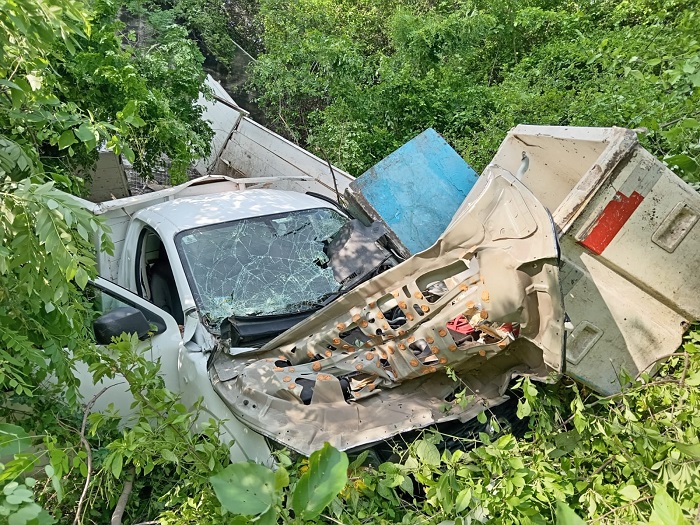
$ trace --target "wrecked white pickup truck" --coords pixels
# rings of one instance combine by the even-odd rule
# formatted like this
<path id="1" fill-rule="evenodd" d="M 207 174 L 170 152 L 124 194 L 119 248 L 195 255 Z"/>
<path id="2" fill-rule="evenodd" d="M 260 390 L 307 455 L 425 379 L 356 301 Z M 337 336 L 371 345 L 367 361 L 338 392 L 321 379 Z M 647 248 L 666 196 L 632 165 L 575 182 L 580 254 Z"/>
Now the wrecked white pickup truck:
<path id="1" fill-rule="evenodd" d="M 503 402 L 510 379 L 521 374 L 547 381 L 566 371 L 602 393 L 620 389 L 622 369 L 633 376 L 676 348 L 687 323 L 700 317 L 697 290 L 700 278 L 694 268 L 700 239 L 698 195 L 641 147 L 632 131 L 617 129 L 518 127 L 509 134 L 495 158 L 454 210 L 446 192 L 444 200 L 427 199 L 413 178 L 392 187 L 401 195 L 414 185 L 413 199 L 389 198 L 408 215 L 386 214 L 368 187 L 240 115 L 222 148 L 218 166 L 235 177 L 209 176 L 151 194 L 94 204 L 83 202 L 110 225 L 116 248 L 114 257 L 100 252 L 97 288 L 103 292 L 104 315 L 94 325 L 98 344 L 123 331 L 147 333 L 150 321 L 157 333 L 143 342 L 153 359 L 160 359 L 166 385 L 192 404 L 201 398 L 205 416 L 221 420 L 235 459 L 269 460 L 270 439 L 307 455 L 327 441 L 341 450 L 357 449 L 409 430 L 451 420 L 468 421 L 486 408 Z M 425 217 L 447 209 L 451 218 L 438 238 L 422 237 Z M 100 401 L 118 405 L 129 406 L 125 391 Z M 473 395 L 466 406 L 454 402 L 455 392 L 465 389 Z M 328 198 L 343 192 L 347 209 Z M 453 368 L 462 382 L 449 380 L 445 367 Z M 386 180 L 377 168 L 364 179 Z"/>

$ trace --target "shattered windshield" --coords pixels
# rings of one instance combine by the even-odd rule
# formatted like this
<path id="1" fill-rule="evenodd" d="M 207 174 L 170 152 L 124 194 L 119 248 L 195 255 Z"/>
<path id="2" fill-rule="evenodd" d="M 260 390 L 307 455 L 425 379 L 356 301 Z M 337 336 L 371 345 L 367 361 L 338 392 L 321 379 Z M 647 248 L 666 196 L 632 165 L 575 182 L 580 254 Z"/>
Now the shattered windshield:
<path id="1" fill-rule="evenodd" d="M 335 279 L 323 250 L 325 242 L 338 231 L 347 219 L 332 209 L 320 208 L 267 216 L 250 218 L 188 230 L 177 235 L 176 242 L 190 284 L 201 312 L 214 323 L 232 315 L 241 316 L 275 315 L 302 312 L 318 306 L 321 301 L 340 288 L 340 284 Z"/>

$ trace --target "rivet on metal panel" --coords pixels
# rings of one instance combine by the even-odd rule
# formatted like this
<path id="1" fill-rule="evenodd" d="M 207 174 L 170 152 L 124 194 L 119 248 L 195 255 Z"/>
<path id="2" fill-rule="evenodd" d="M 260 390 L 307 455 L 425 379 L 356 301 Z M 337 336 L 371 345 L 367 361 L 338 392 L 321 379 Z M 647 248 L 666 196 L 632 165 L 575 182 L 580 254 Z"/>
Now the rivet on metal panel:
<path id="1" fill-rule="evenodd" d="M 439 348 L 436 346 L 432 346 L 431 348 L 431 352 L 435 355 L 437 355 L 439 352 Z"/>
<path id="2" fill-rule="evenodd" d="M 364 328 L 368 326 L 368 322 L 365 320 L 363 320 L 359 323 L 360 327 Z"/>
<path id="3" fill-rule="evenodd" d="M 289 376 L 284 376 L 283 378 L 283 382 L 289 382 L 293 379 Z"/>
<path id="4" fill-rule="evenodd" d="M 326 357 L 330 357 L 332 356 L 332 352 L 330 350 L 326 350 L 324 354 L 325 354 Z"/>
<path id="5" fill-rule="evenodd" d="M 291 373 L 294 373 L 295 372 L 295 368 L 293 367 L 291 367 L 287 370 Z"/>
<path id="6" fill-rule="evenodd" d="M 418 291 L 414 293 L 414 297 L 417 299 L 421 299 L 423 298 L 423 294 L 419 291 Z"/>
<path id="7" fill-rule="evenodd" d="M 459 284 L 461 285 L 459 287 L 461 291 L 466 291 L 468 290 L 468 286 L 465 284 Z"/>
<path id="8" fill-rule="evenodd" d="M 312 358 L 316 355 L 315 354 L 312 350 L 308 350 L 310 351 L 307 351 L 307 357 Z"/>
<path id="9" fill-rule="evenodd" d="M 483 319 L 488 319 L 489 314 L 488 313 L 486 310 L 482 310 L 480 313 L 480 317 Z"/>
<path id="10" fill-rule="evenodd" d="M 487 302 L 489 302 L 490 298 L 490 295 L 488 291 L 484 290 L 481 295 L 481 297 L 482 301 Z"/>
<path id="11" fill-rule="evenodd" d="M 410 361 L 410 365 L 414 367 L 420 366 L 419 365 L 419 361 L 417 359 L 413 359 Z"/>
<path id="12" fill-rule="evenodd" d="M 440 357 L 439 359 L 439 363 L 442 364 L 446 364 L 448 362 L 447 358 L 444 357 Z"/>
<path id="13" fill-rule="evenodd" d="M 430 336 L 427 336 L 425 339 L 425 341 L 429 344 L 433 344 L 434 340 L 435 339 Z"/>
<path id="14" fill-rule="evenodd" d="M 293 389 L 297 386 L 295 383 L 291 383 L 288 385 L 288 389 L 292 390 Z"/>
<path id="15" fill-rule="evenodd" d="M 409 321 L 412 321 L 414 318 L 413 314 L 409 313 L 407 313 L 406 316 Z"/>
<path id="16" fill-rule="evenodd" d="M 401 300 L 398 304 L 399 308 L 402 308 L 400 309 L 404 310 L 408 307 L 407 306 L 406 302 L 402 301 Z"/>
<path id="17" fill-rule="evenodd" d="M 369 360 L 373 360 L 374 358 L 374 354 L 371 352 L 367 352 L 365 355 L 365 359 Z"/>
<path id="18" fill-rule="evenodd" d="M 448 350 L 452 352 L 456 351 L 457 347 L 455 344 L 451 344 L 448 346 Z"/>
<path id="19" fill-rule="evenodd" d="M 428 312 L 430 311 L 430 307 L 427 305 L 421 305 L 421 307 L 420 307 L 422 311 L 427 313 Z"/>
<path id="20" fill-rule="evenodd" d="M 352 321 L 355 322 L 359 321 L 361 317 L 359 314 L 356 314 L 352 316 Z"/>
<path id="21" fill-rule="evenodd" d="M 337 329 L 341 331 L 345 329 L 346 327 L 347 326 L 343 323 L 339 323 L 337 326 Z"/>
<path id="22" fill-rule="evenodd" d="M 359 363 L 354 367 L 358 370 L 358 371 L 363 369 L 363 364 Z"/>
<path id="23" fill-rule="evenodd" d="M 475 305 L 474 301 L 470 301 L 472 300 L 466 302 L 466 307 L 467 309 L 471 309 L 475 307 Z"/>
<path id="24" fill-rule="evenodd" d="M 415 337 L 414 336 L 410 336 L 409 338 L 408 336 L 407 342 L 410 344 L 414 342 L 415 341 Z"/>
<path id="25" fill-rule="evenodd" d="M 484 357 L 486 355 L 486 351 L 484 349 L 480 349 L 482 350 L 478 350 L 480 351 L 478 352 L 481 357 Z"/>
<path id="26" fill-rule="evenodd" d="M 312 369 L 317 372 L 321 370 L 322 366 L 320 361 L 313 362 Z"/>
<path id="27" fill-rule="evenodd" d="M 332 341 L 334 345 L 339 345 L 341 342 L 342 341 L 338 338 L 334 338 Z"/>
<path id="28" fill-rule="evenodd" d="M 376 306 L 376 302 L 370 302 L 368 306 L 371 308 L 375 308 Z"/>
<path id="29" fill-rule="evenodd" d="M 376 317 L 379 319 L 383 319 L 384 317 L 383 313 L 381 312 L 377 312 Z"/>
<path id="30" fill-rule="evenodd" d="M 438 335 L 441 337 L 445 337 L 447 334 L 447 330 L 445 329 L 441 329 L 438 331 Z"/>
<path id="31" fill-rule="evenodd" d="M 399 342 L 398 347 L 400 350 L 404 350 L 406 349 L 406 345 L 402 343 L 400 343 Z"/>

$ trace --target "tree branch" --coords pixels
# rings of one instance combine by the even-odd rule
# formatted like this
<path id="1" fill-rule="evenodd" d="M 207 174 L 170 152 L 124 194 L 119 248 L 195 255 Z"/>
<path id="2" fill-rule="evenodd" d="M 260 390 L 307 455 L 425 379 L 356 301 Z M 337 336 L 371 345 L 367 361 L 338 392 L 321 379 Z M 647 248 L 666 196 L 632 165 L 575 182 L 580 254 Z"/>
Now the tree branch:
<path id="1" fill-rule="evenodd" d="M 129 476 L 126 480 L 121 494 L 116 505 L 111 518 L 111 525 L 122 525 L 122 518 L 131 492 L 133 488 L 133 484 L 135 475 L 135 471 L 132 465 Z"/>

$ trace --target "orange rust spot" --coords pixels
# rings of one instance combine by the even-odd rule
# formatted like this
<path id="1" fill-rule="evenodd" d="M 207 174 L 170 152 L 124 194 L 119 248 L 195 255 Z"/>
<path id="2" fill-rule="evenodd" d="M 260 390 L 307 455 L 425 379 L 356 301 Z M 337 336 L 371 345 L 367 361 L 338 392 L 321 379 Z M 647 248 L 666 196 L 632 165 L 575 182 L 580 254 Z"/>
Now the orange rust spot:
<path id="1" fill-rule="evenodd" d="M 387 356 L 386 352 L 382 351 L 381 350 L 378 354 L 381 360 L 382 359 L 386 359 L 387 357 Z"/>
<path id="2" fill-rule="evenodd" d="M 421 307 L 420 307 L 423 312 L 429 312 L 430 310 L 429 306 L 427 305 L 421 305 Z"/>
<path id="3" fill-rule="evenodd" d="M 365 320 L 363 320 L 359 323 L 362 328 L 364 328 L 368 326 L 368 322 Z"/>
<path id="4" fill-rule="evenodd" d="M 406 349 L 406 345 L 404 343 L 400 343 L 399 342 L 398 347 L 400 350 L 404 350 Z"/>
<path id="5" fill-rule="evenodd" d="M 329 380 L 333 377 L 327 374 L 320 374 L 317 376 L 317 380 L 322 380 L 320 381 Z"/>
<path id="6" fill-rule="evenodd" d="M 355 322 L 359 321 L 361 317 L 359 314 L 356 314 L 352 316 L 352 321 Z"/>
<path id="7" fill-rule="evenodd" d="M 442 357 L 440 358 L 439 359 L 439 363 L 442 364 L 446 364 L 448 360 L 446 359 L 448 358 Z"/>
<path id="8" fill-rule="evenodd" d="M 481 295 L 481 297 L 482 301 L 487 302 L 489 302 L 490 298 L 490 295 L 488 291 L 484 290 Z"/>
<path id="9" fill-rule="evenodd" d="M 468 290 L 468 286 L 465 284 L 461 284 L 459 288 L 460 288 L 461 291 L 466 291 Z"/>
<path id="10" fill-rule="evenodd" d="M 378 362 L 377 360 L 376 365 L 378 368 L 382 368 L 383 365 L 382 364 L 379 360 Z"/>
<path id="11" fill-rule="evenodd" d="M 370 340 L 366 341 L 365 340 L 364 346 L 372 346 L 372 344 Z"/>
<path id="12" fill-rule="evenodd" d="M 401 302 L 398 302 L 398 306 L 402 309 L 405 310 L 407 307 L 407 303 L 403 301 L 399 301 Z"/>
<path id="13" fill-rule="evenodd" d="M 375 308 L 376 306 L 376 302 L 370 302 L 369 305 L 370 308 Z"/>
<path id="14" fill-rule="evenodd" d="M 413 314 L 409 313 L 407 313 L 406 316 L 409 321 L 412 321 L 414 317 Z"/>
<path id="15" fill-rule="evenodd" d="M 452 352 L 456 351 L 457 347 L 455 344 L 451 344 L 448 346 L 448 350 Z"/>
<path id="16" fill-rule="evenodd" d="M 284 376 L 283 381 L 284 382 L 289 382 L 293 379 L 289 376 Z"/>
<path id="17" fill-rule="evenodd" d="M 347 350 L 348 352 L 352 352 L 356 351 L 356 348 L 352 346 L 348 346 Z"/>
<path id="18" fill-rule="evenodd" d="M 376 387 L 377 386 L 373 383 L 369 385 L 368 388 L 370 392 L 374 390 Z"/>
<path id="19" fill-rule="evenodd" d="M 374 354 L 371 352 L 367 352 L 365 355 L 365 359 L 369 360 L 373 360 L 374 358 Z"/>
<path id="20" fill-rule="evenodd" d="M 483 357 L 486 355 L 486 351 L 484 349 L 480 349 L 482 350 L 479 350 L 479 355 Z"/>
<path id="21" fill-rule="evenodd" d="M 432 344 L 434 341 L 434 340 L 431 336 L 427 336 L 425 339 L 428 344 Z"/>
<path id="22" fill-rule="evenodd" d="M 313 363 L 312 368 L 315 371 L 320 371 L 322 367 L 321 363 L 318 361 L 317 361 Z"/>
<path id="23" fill-rule="evenodd" d="M 414 367 L 418 366 L 419 365 L 419 361 L 417 359 L 413 359 L 410 361 L 410 365 Z"/>
<path id="24" fill-rule="evenodd" d="M 472 300 L 466 302 L 466 308 L 469 309 L 474 308 L 475 304 Z"/>
<path id="25" fill-rule="evenodd" d="M 418 299 L 422 299 L 423 298 L 423 294 L 419 291 L 418 291 L 414 293 L 414 297 Z"/>
<path id="26" fill-rule="evenodd" d="M 334 338 L 332 341 L 334 345 L 339 345 L 341 342 L 342 341 L 338 338 Z"/>
<path id="27" fill-rule="evenodd" d="M 266 359 L 266 362 L 274 362 L 274 359 L 273 358 L 270 358 Z"/>
<path id="28" fill-rule="evenodd" d="M 274 370 L 276 372 L 280 372 L 284 371 L 284 368 L 280 367 L 275 367 Z"/>
<path id="29" fill-rule="evenodd" d="M 430 366 L 428 369 L 430 373 L 435 373 L 437 370 L 435 366 Z"/>
<path id="30" fill-rule="evenodd" d="M 356 370 L 358 370 L 358 371 L 363 369 L 363 364 L 360 363 L 355 366 Z"/>
<path id="31" fill-rule="evenodd" d="M 481 320 L 482 319 L 487 319 L 489 314 L 488 313 L 486 310 L 482 310 L 480 313 Z"/>
<path id="32" fill-rule="evenodd" d="M 330 350 L 326 350 L 324 354 L 325 354 L 326 357 L 330 357 L 332 356 L 332 352 Z"/>
<path id="33" fill-rule="evenodd" d="M 337 329 L 342 331 L 343 330 L 347 327 L 346 326 L 344 323 L 340 323 L 337 325 Z"/>
<path id="34" fill-rule="evenodd" d="M 406 331 L 404 330 L 399 330 L 398 332 L 398 336 L 402 336 L 406 334 Z"/>
<path id="35" fill-rule="evenodd" d="M 297 386 L 295 383 L 291 383 L 288 385 L 288 389 L 292 390 L 293 389 Z"/>
<path id="36" fill-rule="evenodd" d="M 399 296 L 399 292 L 398 290 L 393 292 L 392 291 L 392 295 L 396 298 L 400 297 Z"/>
<path id="37" fill-rule="evenodd" d="M 414 336 L 410 336 L 407 340 L 407 341 L 409 344 L 414 342 L 415 341 L 415 337 Z"/>
<path id="38" fill-rule="evenodd" d="M 349 344 L 344 344 L 343 343 L 342 348 L 347 350 L 348 348 L 349 350 L 350 346 Z"/>
<path id="39" fill-rule="evenodd" d="M 307 350 L 307 355 L 309 358 L 313 358 L 315 355 L 315 353 L 313 351 L 309 350 L 308 352 Z"/>
<path id="40" fill-rule="evenodd" d="M 378 312 L 376 315 L 377 318 L 379 319 L 383 319 L 384 317 L 384 316 L 382 312 Z"/>
<path id="41" fill-rule="evenodd" d="M 381 327 L 385 330 L 388 330 L 389 329 L 389 325 L 387 324 L 385 324 Z"/>
<path id="42" fill-rule="evenodd" d="M 388 349 L 388 353 L 393 355 L 395 351 L 393 347 L 389 347 Z"/>
<path id="43" fill-rule="evenodd" d="M 447 331 L 445 329 L 441 329 L 438 331 L 438 335 L 441 337 L 445 337 L 447 335 Z"/>
<path id="44" fill-rule="evenodd" d="M 431 352 L 436 355 L 437 354 L 439 353 L 439 348 L 437 346 L 433 346 L 432 348 L 431 346 Z"/>
<path id="45" fill-rule="evenodd" d="M 291 373 L 295 372 L 295 368 L 294 367 L 290 367 L 289 370 L 290 374 Z"/>

